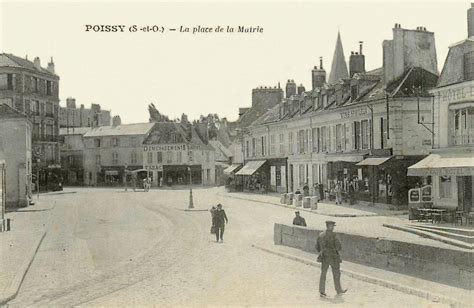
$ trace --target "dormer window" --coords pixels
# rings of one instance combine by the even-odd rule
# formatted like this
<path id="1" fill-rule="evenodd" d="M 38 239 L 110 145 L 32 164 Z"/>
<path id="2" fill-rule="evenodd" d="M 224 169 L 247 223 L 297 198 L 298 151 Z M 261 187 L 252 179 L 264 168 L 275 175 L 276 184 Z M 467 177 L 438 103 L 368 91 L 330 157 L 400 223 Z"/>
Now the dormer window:
<path id="1" fill-rule="evenodd" d="M 464 54 L 464 80 L 468 81 L 469 80 L 474 80 L 474 51 L 472 51 Z"/>
<path id="2" fill-rule="evenodd" d="M 356 100 L 356 99 L 358 96 L 358 87 L 357 85 L 353 85 L 352 87 L 351 85 L 351 97 L 352 101 Z"/>

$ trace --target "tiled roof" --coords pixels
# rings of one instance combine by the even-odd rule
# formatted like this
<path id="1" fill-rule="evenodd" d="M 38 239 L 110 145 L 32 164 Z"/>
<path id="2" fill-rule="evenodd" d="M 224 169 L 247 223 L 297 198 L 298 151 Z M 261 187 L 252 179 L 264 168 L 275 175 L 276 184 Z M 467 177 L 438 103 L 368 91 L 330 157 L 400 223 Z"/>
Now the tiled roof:
<path id="1" fill-rule="evenodd" d="M 128 124 L 113 126 L 105 126 L 94 128 L 85 134 L 84 137 L 91 137 L 114 136 L 138 135 L 146 134 L 151 130 L 155 123 L 137 123 L 135 124 Z"/>
<path id="2" fill-rule="evenodd" d="M 57 75 L 52 73 L 46 69 L 42 67 L 41 66 L 38 70 L 35 66 L 33 62 L 19 57 L 12 54 L 9 54 L 4 53 L 0 54 L 0 66 L 3 66 L 18 67 L 27 69 L 40 72 L 41 73 L 49 75 L 56 77 L 58 77 Z"/>
<path id="3" fill-rule="evenodd" d="M 0 118 L 26 118 L 26 115 L 22 112 L 14 108 L 13 108 L 6 104 L 0 103 Z"/>
<path id="4" fill-rule="evenodd" d="M 209 143 L 214 149 L 216 154 L 216 160 L 225 161 L 227 161 L 229 157 L 233 156 L 233 155 L 227 148 L 226 149 L 222 143 L 216 140 L 210 140 Z"/>
<path id="5" fill-rule="evenodd" d="M 348 106 L 362 104 L 369 100 L 383 99 L 388 94 L 391 96 L 410 96 L 414 93 L 405 93 L 404 87 L 410 87 L 411 84 L 421 84 L 425 90 L 434 87 L 436 84 L 437 76 L 430 72 L 421 68 L 416 67 L 414 68 L 408 68 L 400 78 L 386 85 L 382 82 L 381 75 L 384 71 L 380 68 L 359 75 L 355 77 L 360 79 L 359 88 L 359 94 L 357 98 L 353 99 L 347 89 L 343 94 L 342 101 L 338 104 L 336 104 L 335 94 L 331 95 L 329 99 L 326 107 L 318 107 L 314 110 L 311 105 L 300 113 L 299 107 L 291 113 L 287 113 L 281 117 L 274 115 L 278 113 L 278 106 L 269 111 L 254 122 L 254 126 L 298 117 L 307 114 L 317 114 L 324 111 L 330 110 L 334 110 L 343 106 Z M 325 85 L 324 89 L 329 90 L 335 87 Z"/>

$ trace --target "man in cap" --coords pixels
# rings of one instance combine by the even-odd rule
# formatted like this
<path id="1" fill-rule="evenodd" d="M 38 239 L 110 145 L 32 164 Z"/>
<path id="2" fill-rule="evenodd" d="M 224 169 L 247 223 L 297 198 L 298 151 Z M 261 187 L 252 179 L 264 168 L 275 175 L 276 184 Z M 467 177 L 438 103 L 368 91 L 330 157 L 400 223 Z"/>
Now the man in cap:
<path id="1" fill-rule="evenodd" d="M 296 216 L 293 221 L 293 225 L 303 226 L 305 227 L 307 226 L 306 222 L 304 218 L 300 216 L 300 212 L 298 211 L 296 211 L 295 214 Z"/>
<path id="2" fill-rule="evenodd" d="M 325 297 L 327 296 L 325 292 L 326 274 L 330 265 L 332 270 L 335 288 L 338 295 L 346 293 L 348 289 L 342 289 L 340 281 L 340 264 L 342 261 L 340 257 L 339 252 L 342 248 L 341 244 L 333 231 L 336 223 L 333 221 L 326 221 L 326 231 L 321 233 L 318 237 L 317 242 L 316 249 L 319 253 L 318 260 L 321 264 L 321 273 L 319 287 L 320 296 Z"/>
<path id="3" fill-rule="evenodd" d="M 215 226 L 216 234 L 216 242 L 219 242 L 219 238 L 223 243 L 223 237 L 225 226 L 228 222 L 228 219 L 225 212 L 222 208 L 222 204 L 218 204 L 213 216 L 213 225 Z"/>

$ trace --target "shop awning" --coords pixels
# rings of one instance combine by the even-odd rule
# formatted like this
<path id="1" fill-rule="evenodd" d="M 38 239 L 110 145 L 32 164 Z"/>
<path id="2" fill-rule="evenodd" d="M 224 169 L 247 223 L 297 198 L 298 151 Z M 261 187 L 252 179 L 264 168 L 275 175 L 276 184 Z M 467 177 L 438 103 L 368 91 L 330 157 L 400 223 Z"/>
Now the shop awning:
<path id="1" fill-rule="evenodd" d="M 230 166 L 223 170 L 224 174 L 230 174 L 240 167 L 240 164 L 234 164 Z"/>
<path id="2" fill-rule="evenodd" d="M 372 157 L 371 158 L 367 158 L 360 162 L 355 165 L 360 166 L 378 166 L 384 163 L 390 159 L 392 157 L 382 157 L 378 158 Z"/>
<path id="3" fill-rule="evenodd" d="M 237 172 L 236 175 L 251 175 L 257 171 L 264 163 L 265 165 L 266 160 L 259 160 L 257 161 L 249 161 L 244 165 L 242 169 Z"/>
<path id="4" fill-rule="evenodd" d="M 346 154 L 340 153 L 342 154 L 330 154 L 326 155 L 325 160 L 328 162 L 336 162 L 340 161 L 345 162 L 359 162 L 363 160 L 365 155 L 369 153 L 352 154 L 350 153 Z"/>
<path id="5" fill-rule="evenodd" d="M 117 175 L 120 173 L 116 170 L 106 170 L 105 173 L 105 175 Z"/>
<path id="6" fill-rule="evenodd" d="M 431 154 L 422 160 L 408 168 L 408 176 L 432 176 L 434 175 L 439 176 L 474 176 L 474 151 L 466 151 L 464 152 L 453 152 L 437 153 Z"/>

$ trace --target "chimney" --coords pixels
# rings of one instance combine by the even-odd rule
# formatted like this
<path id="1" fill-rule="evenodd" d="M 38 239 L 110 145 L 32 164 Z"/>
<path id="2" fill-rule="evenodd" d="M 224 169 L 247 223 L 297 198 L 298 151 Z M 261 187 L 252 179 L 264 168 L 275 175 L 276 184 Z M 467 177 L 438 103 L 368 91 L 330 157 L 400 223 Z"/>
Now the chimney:
<path id="1" fill-rule="evenodd" d="M 300 95 L 305 92 L 305 87 L 301 84 L 300 84 L 297 89 L 298 96 L 299 95 Z"/>
<path id="2" fill-rule="evenodd" d="M 55 67 L 52 56 L 51 59 L 51 60 L 48 64 L 47 69 L 50 73 L 55 74 Z"/>
<path id="3" fill-rule="evenodd" d="M 349 69 L 350 77 L 352 78 L 354 74 L 359 73 L 364 73 L 365 71 L 365 57 L 362 53 L 362 41 L 359 42 L 360 46 L 359 47 L 360 53 L 356 52 L 352 52 L 350 56 L 349 63 Z"/>
<path id="4" fill-rule="evenodd" d="M 76 102 L 75 98 L 69 97 L 66 100 L 66 107 L 70 109 L 75 109 L 76 107 Z"/>
<path id="5" fill-rule="evenodd" d="M 112 122 L 112 126 L 117 126 L 121 125 L 121 119 L 119 115 L 117 115 L 113 117 Z"/>
<path id="6" fill-rule="evenodd" d="M 297 87 L 295 82 L 293 81 L 295 80 L 288 80 L 286 86 L 286 98 L 289 98 L 293 95 L 297 94 Z"/>
<path id="7" fill-rule="evenodd" d="M 468 32 L 468 37 L 470 37 L 474 36 L 474 3 L 471 3 L 471 8 L 468 9 L 467 14 Z"/>
<path id="8" fill-rule="evenodd" d="M 34 65 L 37 70 L 40 70 L 41 66 L 40 63 L 40 59 L 39 57 L 35 57 L 34 60 Z"/>
<path id="9" fill-rule="evenodd" d="M 314 66 L 314 68 L 312 71 L 312 89 L 315 90 L 315 89 L 323 86 L 326 82 L 326 73 L 324 69 L 323 68 L 323 59 L 324 58 L 320 57 L 320 67 L 318 70 L 317 66 Z"/>

